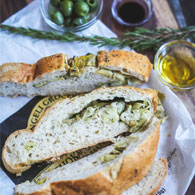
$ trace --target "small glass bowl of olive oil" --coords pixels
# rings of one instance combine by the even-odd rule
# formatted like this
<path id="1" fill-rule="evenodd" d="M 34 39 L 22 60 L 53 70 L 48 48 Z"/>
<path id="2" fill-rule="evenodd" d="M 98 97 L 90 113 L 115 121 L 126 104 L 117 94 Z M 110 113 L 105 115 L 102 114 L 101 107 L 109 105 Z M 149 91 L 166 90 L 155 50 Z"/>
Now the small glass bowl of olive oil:
<path id="1" fill-rule="evenodd" d="M 190 89 L 195 87 L 195 44 L 185 41 L 173 41 L 165 44 L 160 47 L 155 56 L 154 63 L 155 72 L 156 72 L 161 82 L 168 86 L 169 87 L 176 90 L 183 90 Z"/>

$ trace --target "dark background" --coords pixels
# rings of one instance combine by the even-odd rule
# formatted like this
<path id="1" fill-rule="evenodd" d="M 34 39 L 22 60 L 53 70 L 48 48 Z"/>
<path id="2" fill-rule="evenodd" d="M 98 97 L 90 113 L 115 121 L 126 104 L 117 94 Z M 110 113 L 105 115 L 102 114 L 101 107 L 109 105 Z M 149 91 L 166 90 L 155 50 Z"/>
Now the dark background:
<path id="1" fill-rule="evenodd" d="M 187 25 L 195 25 L 195 0 L 180 0 L 180 2 L 183 14 L 186 20 Z M 170 0 L 173 1 L 175 0 Z"/>
<path id="2" fill-rule="evenodd" d="M 1 23 L 7 18 L 17 11 L 24 7 L 25 5 L 31 1 L 32 0 L 0 0 L 0 21 Z M 182 11 L 186 20 L 187 25 L 195 25 L 195 0 L 179 0 L 181 5 Z M 173 5 L 175 0 L 167 0 L 170 2 L 170 6 L 172 3 Z M 158 1 L 161 1 L 160 0 L 155 0 Z M 109 0 L 105 0 L 107 1 Z"/>

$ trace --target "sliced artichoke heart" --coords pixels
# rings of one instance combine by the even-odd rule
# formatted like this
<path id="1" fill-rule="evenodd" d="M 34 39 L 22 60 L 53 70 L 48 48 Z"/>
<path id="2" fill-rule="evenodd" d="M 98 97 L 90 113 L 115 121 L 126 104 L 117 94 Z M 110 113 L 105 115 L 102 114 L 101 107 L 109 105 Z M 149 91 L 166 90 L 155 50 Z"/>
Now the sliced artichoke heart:
<path id="1" fill-rule="evenodd" d="M 108 153 L 110 154 L 107 154 L 103 156 L 99 157 L 99 159 L 98 159 L 102 164 L 108 162 L 112 161 L 113 160 L 118 157 L 118 154 L 114 154 Z"/>
<path id="2" fill-rule="evenodd" d="M 125 140 L 120 141 L 117 143 L 115 143 L 114 148 L 112 151 L 100 157 L 99 157 L 98 161 L 99 160 L 101 164 L 108 162 L 117 158 L 128 146 L 130 142 L 136 142 L 138 138 L 134 137 L 129 137 L 124 141 Z"/>
<path id="3" fill-rule="evenodd" d="M 121 72 L 117 71 L 113 71 L 105 69 L 100 69 L 96 71 L 97 74 L 101 74 L 112 79 L 110 85 L 111 86 L 129 85 L 136 85 L 136 84 L 141 82 L 141 81 L 133 76 L 129 75 L 122 74 Z"/>
<path id="4" fill-rule="evenodd" d="M 75 122 L 79 120 L 84 120 L 82 121 L 88 122 L 92 120 L 100 120 L 101 118 L 102 123 L 108 122 L 109 123 L 121 122 L 125 124 L 130 127 L 130 132 L 134 132 L 140 129 L 147 121 L 149 117 L 151 112 L 151 108 L 150 103 L 146 101 L 125 103 L 122 99 L 117 101 L 94 101 L 90 103 L 87 107 L 83 109 L 80 113 L 74 114 L 69 118 L 65 119 L 61 122 L 65 123 L 70 126 L 71 125 Z"/>
<path id="5" fill-rule="evenodd" d="M 120 102 L 116 102 L 112 103 L 112 106 L 115 107 L 116 106 L 118 114 L 120 114 L 124 111 L 125 107 L 125 102 L 123 101 L 118 101 Z"/>
<path id="6" fill-rule="evenodd" d="M 111 104 L 104 107 L 100 110 L 99 111 L 99 115 L 102 119 L 104 121 L 113 121 L 111 122 L 119 121 L 119 117 L 120 117 L 119 115 L 121 111 L 122 113 L 124 106 L 125 108 L 125 103 L 123 102 L 115 102 L 111 103 Z"/>
<path id="7" fill-rule="evenodd" d="M 124 81 L 125 81 L 125 76 L 119 73 L 114 72 L 113 74 L 113 78 L 117 80 Z"/>
<path id="8" fill-rule="evenodd" d="M 113 76 L 113 72 L 109 70 L 101 69 L 99 70 L 97 70 L 96 73 L 99 74 L 103 75 L 107 77 L 111 77 L 110 78 Z"/>
<path id="9" fill-rule="evenodd" d="M 96 109 L 97 111 L 97 108 L 92 107 L 88 107 L 83 113 L 82 111 L 81 117 L 84 119 L 91 117 L 92 117 Z"/>
<path id="10" fill-rule="evenodd" d="M 80 77 L 83 72 L 85 67 L 89 66 L 94 67 L 96 66 L 96 59 L 95 55 L 91 54 L 87 55 L 78 57 L 74 57 L 70 59 L 69 60 L 70 67 L 69 70 L 69 75 L 71 76 L 75 76 Z"/>
<path id="11" fill-rule="evenodd" d="M 48 80 L 46 81 L 42 81 L 37 84 L 32 85 L 36 88 L 37 88 L 47 85 L 48 83 L 60 80 L 63 80 L 65 76 L 66 75 L 61 75 L 63 76 L 57 76 L 53 79 Z"/>
<path id="12" fill-rule="evenodd" d="M 132 76 L 128 76 L 130 77 L 126 77 L 126 79 L 127 85 L 132 86 L 130 85 L 134 85 L 142 82 L 138 79 Z"/>
<path id="13" fill-rule="evenodd" d="M 35 148 L 35 144 L 31 139 L 30 141 L 26 143 L 24 147 L 28 153 L 31 149 L 33 149 L 34 146 Z"/>
<path id="14" fill-rule="evenodd" d="M 36 184 L 41 185 L 41 184 L 46 183 L 44 182 L 48 179 L 45 177 L 41 178 L 40 178 L 35 181 Z"/>
<path id="15" fill-rule="evenodd" d="M 168 117 L 166 113 L 165 114 L 165 110 L 162 104 L 162 102 L 160 98 L 158 98 L 158 105 L 156 110 L 155 115 L 160 121 L 162 123 L 164 123 Z"/>
<path id="16" fill-rule="evenodd" d="M 138 130 L 146 123 L 147 123 L 147 119 L 148 119 L 151 112 L 150 107 L 151 109 L 149 102 L 145 101 L 143 102 L 137 102 L 132 105 L 131 104 L 126 106 L 126 111 L 122 113 L 120 119 L 125 123 L 131 127 L 130 132 L 134 132 Z"/>

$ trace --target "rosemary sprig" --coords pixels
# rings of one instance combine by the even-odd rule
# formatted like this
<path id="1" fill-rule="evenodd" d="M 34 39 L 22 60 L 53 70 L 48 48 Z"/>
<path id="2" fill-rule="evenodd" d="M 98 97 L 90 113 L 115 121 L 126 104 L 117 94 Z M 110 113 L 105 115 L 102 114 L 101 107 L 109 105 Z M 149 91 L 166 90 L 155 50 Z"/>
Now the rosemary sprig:
<path id="1" fill-rule="evenodd" d="M 191 39 L 195 38 L 195 26 L 190 26 L 175 30 L 171 28 L 162 28 L 151 30 L 143 28 L 136 28 L 134 32 L 129 32 L 131 31 L 125 32 L 123 36 L 119 37 L 114 37 L 108 38 L 96 35 L 92 36 L 81 36 L 76 34 L 72 32 L 68 32 L 63 34 L 61 34 L 54 32 L 50 32 L 42 31 L 30 28 L 16 27 L 5 25 L 0 25 L 1 31 L 8 31 L 9 33 L 13 33 L 21 35 L 27 36 L 38 39 L 42 39 L 57 40 L 63 42 L 88 42 L 92 45 L 95 45 L 99 47 L 108 46 L 117 46 L 121 48 L 128 46 L 137 51 L 141 51 L 148 50 L 156 51 L 163 43 L 173 40 L 183 40 L 188 38 Z"/>

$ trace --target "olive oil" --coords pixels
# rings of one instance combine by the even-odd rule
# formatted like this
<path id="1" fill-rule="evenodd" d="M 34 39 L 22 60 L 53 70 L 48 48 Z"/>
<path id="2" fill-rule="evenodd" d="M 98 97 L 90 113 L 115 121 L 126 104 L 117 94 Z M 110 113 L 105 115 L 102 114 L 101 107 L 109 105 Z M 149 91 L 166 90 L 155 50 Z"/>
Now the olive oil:
<path id="1" fill-rule="evenodd" d="M 161 77 L 168 83 L 178 87 L 183 87 L 187 86 L 192 85 L 195 83 L 195 60 L 193 56 L 190 57 L 184 54 L 177 55 L 175 54 L 166 54 L 168 55 L 164 56 L 159 65 L 160 65 L 159 69 L 161 74 Z"/>

